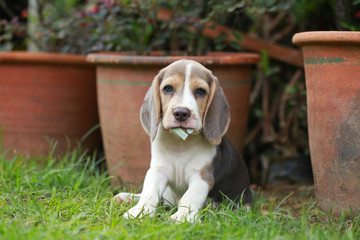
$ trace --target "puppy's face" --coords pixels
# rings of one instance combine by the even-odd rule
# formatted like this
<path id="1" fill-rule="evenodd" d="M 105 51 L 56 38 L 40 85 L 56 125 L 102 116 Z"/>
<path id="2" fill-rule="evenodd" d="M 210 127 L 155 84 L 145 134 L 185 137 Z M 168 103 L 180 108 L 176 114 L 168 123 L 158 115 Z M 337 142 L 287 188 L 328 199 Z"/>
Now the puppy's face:
<path id="1" fill-rule="evenodd" d="M 199 132 L 202 128 L 205 114 L 212 95 L 212 83 L 211 72 L 201 65 L 193 61 L 179 61 L 167 67 L 164 71 L 163 77 L 159 87 L 160 100 L 161 104 L 162 123 L 165 129 L 181 127 L 192 129 L 196 132 Z"/>
<path id="2" fill-rule="evenodd" d="M 179 60 L 162 69 L 154 79 L 146 95 L 140 111 L 140 117 L 143 127 L 150 137 L 151 141 L 155 139 L 160 122 L 165 129 L 181 127 L 185 128 L 192 129 L 197 133 L 202 132 L 209 142 L 215 145 L 220 144 L 222 138 L 226 132 L 230 121 L 230 115 L 228 103 L 216 77 L 209 70 L 199 63 L 191 60 Z"/>

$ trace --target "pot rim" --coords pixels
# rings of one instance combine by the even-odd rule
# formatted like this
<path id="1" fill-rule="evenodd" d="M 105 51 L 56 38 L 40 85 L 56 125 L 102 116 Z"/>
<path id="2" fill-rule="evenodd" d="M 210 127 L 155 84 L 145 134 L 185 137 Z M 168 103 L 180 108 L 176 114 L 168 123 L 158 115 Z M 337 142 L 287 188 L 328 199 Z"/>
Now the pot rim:
<path id="1" fill-rule="evenodd" d="M 297 33 L 293 36 L 292 40 L 293 44 L 297 45 L 298 46 L 315 45 L 332 44 L 345 44 L 343 43 L 354 45 L 360 45 L 360 32 L 348 31 L 312 31 L 308 32 L 305 32 Z"/>
<path id="2" fill-rule="evenodd" d="M 189 59 L 197 61 L 202 64 L 207 65 L 245 65 L 254 64 L 260 61 L 260 55 L 256 53 L 232 52 L 210 52 L 205 55 L 197 56 L 187 56 L 181 55 L 180 56 L 181 52 L 173 52 L 174 55 L 170 56 L 164 56 L 165 52 L 163 51 L 152 51 L 149 56 L 137 55 L 131 52 L 108 52 L 92 53 L 87 55 L 87 61 L 93 63 L 98 64 L 121 65 L 167 65 L 177 60 L 184 59 Z"/>
<path id="3" fill-rule="evenodd" d="M 86 57 L 82 55 L 47 52 L 38 52 L 16 51 L 10 51 L 6 52 L 0 52 L 0 63 L 24 63 L 47 64 L 71 65 L 93 66 L 94 65 L 86 61 Z"/>

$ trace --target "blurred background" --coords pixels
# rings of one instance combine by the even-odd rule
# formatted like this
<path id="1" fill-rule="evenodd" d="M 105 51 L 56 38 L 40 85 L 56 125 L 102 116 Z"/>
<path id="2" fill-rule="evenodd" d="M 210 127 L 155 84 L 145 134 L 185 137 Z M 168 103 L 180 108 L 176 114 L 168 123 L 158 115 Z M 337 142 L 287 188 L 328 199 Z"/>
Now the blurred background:
<path id="1" fill-rule="evenodd" d="M 305 78 L 300 50 L 292 44 L 291 39 L 295 33 L 305 31 L 333 30 L 360 31 L 360 0 L 225 0 L 221 1 L 209 0 L 153 0 L 145 1 L 109 0 L 0 0 L 0 51 L 20 50 L 43 51 L 82 54 L 101 51 L 134 51 L 145 55 L 154 50 L 181 51 L 194 55 L 198 55 L 211 51 L 254 51 L 261 54 L 261 60 L 254 70 L 250 100 L 251 105 L 248 125 L 243 154 L 251 171 L 252 182 L 261 186 L 282 183 L 291 184 L 295 183 L 312 184 L 312 175 L 307 131 L 306 96 Z M 204 27 L 213 25 L 215 29 L 220 26 L 229 29 L 211 36 L 203 33 Z"/>

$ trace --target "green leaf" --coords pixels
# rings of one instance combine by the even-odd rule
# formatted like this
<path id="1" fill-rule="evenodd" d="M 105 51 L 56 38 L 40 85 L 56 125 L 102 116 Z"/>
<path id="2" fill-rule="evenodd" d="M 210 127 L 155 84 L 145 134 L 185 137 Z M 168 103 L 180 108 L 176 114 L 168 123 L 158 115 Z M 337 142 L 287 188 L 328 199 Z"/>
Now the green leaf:
<path id="1" fill-rule="evenodd" d="M 294 84 L 296 85 L 286 85 L 285 89 L 285 93 L 292 94 L 298 93 L 297 92 L 299 88 L 299 84 Z"/>
<path id="2" fill-rule="evenodd" d="M 280 67 L 278 66 L 270 66 L 267 71 L 266 74 L 268 76 L 274 75 L 278 73 L 280 71 Z"/>
<path id="3" fill-rule="evenodd" d="M 150 38 L 153 32 L 153 29 L 151 24 L 147 24 L 145 28 L 144 37 L 143 45 L 144 43 L 144 45 L 148 45 L 150 41 Z"/>
<path id="4" fill-rule="evenodd" d="M 221 51 L 225 48 L 225 44 L 221 43 L 217 44 L 216 43 L 215 50 L 217 51 Z"/>
<path id="5" fill-rule="evenodd" d="M 341 25 L 345 28 L 346 28 L 351 31 L 360 31 L 360 27 L 359 24 L 358 24 L 355 22 L 347 20 L 342 20 L 340 21 L 340 25 Z"/>
<path id="6" fill-rule="evenodd" d="M 245 0 L 242 0 L 235 4 L 230 6 L 230 7 L 227 8 L 227 10 L 229 13 L 235 11 L 237 9 L 242 8 L 244 7 L 246 3 Z"/>
<path id="7" fill-rule="evenodd" d="M 231 47 L 236 50 L 240 51 L 242 48 L 240 44 L 238 42 L 234 41 L 230 41 L 229 43 L 230 47 Z"/>
<path id="8" fill-rule="evenodd" d="M 243 34 L 239 31 L 233 31 L 232 34 L 236 39 L 237 40 L 241 42 L 243 41 Z"/>
<path id="9" fill-rule="evenodd" d="M 221 34 L 220 34 L 213 40 L 217 43 L 220 43 L 225 41 L 227 39 L 227 35 L 223 33 Z"/>
<path id="10" fill-rule="evenodd" d="M 261 59 L 260 64 L 264 72 L 264 73 L 268 72 L 269 66 L 269 59 L 268 54 L 266 49 L 263 49 L 261 52 Z"/>

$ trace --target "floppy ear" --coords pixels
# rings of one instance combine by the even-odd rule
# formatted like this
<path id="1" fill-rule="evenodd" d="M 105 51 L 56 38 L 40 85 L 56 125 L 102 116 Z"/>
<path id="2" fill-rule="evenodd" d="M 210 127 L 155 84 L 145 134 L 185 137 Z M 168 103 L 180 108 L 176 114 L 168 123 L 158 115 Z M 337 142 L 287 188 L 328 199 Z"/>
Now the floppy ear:
<path id="1" fill-rule="evenodd" d="M 144 99 L 140 112 L 140 117 L 141 123 L 144 129 L 150 137 L 151 142 L 154 140 L 157 132 L 158 124 L 160 123 L 161 115 L 161 109 L 160 92 L 159 88 L 160 86 L 160 82 L 163 75 L 161 71 L 154 79 L 152 83 L 150 88 L 148 90 Z"/>
<path id="2" fill-rule="evenodd" d="M 229 125 L 230 121 L 230 115 L 229 106 L 226 98 L 222 89 L 219 84 L 217 78 L 212 75 L 211 76 L 212 79 L 210 87 L 210 95 L 208 99 L 207 108 L 205 112 L 203 130 L 204 134 L 207 139 L 211 144 L 216 145 L 220 144 L 223 136 L 225 135 Z"/>

